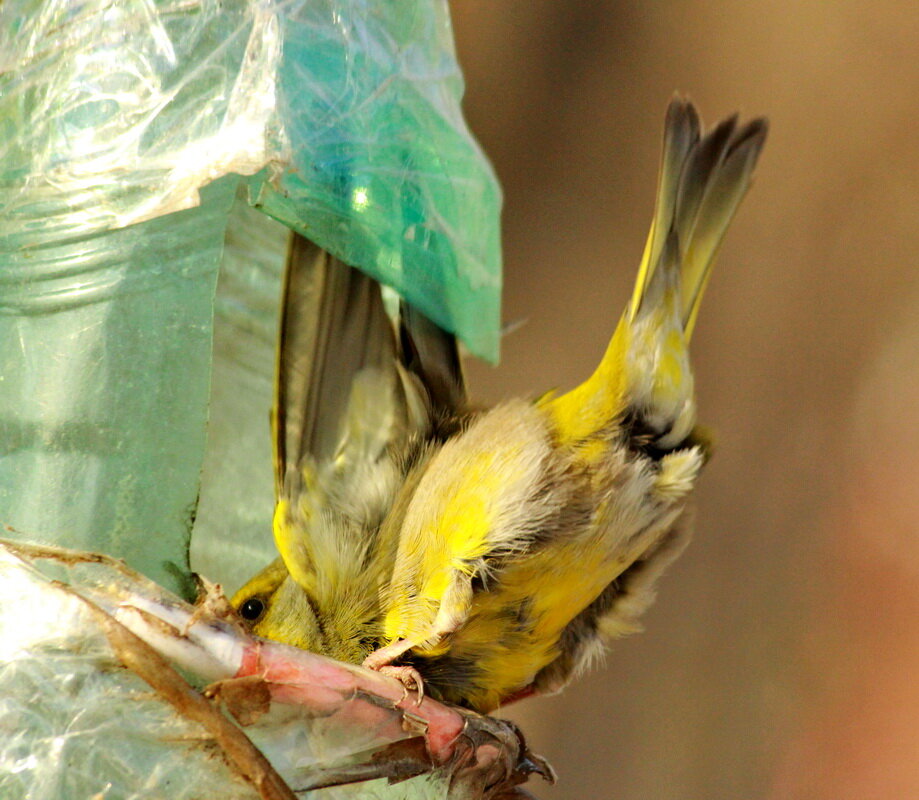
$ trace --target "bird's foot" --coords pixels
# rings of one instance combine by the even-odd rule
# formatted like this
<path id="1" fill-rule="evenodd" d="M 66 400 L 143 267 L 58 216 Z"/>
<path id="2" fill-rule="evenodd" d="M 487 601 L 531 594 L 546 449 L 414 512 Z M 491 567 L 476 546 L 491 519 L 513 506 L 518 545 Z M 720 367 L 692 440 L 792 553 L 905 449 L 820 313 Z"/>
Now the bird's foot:
<path id="1" fill-rule="evenodd" d="M 403 687 L 403 696 L 400 701 L 400 703 L 406 699 L 412 691 L 416 694 L 414 705 L 420 705 L 424 697 L 424 682 L 418 670 L 410 666 L 383 665 L 375 669 L 382 674 L 400 681 Z"/>
<path id="2" fill-rule="evenodd" d="M 411 648 L 411 644 L 405 640 L 400 640 L 378 649 L 368 655 L 363 662 L 364 667 L 396 679 L 403 685 L 404 693 L 401 702 L 405 700 L 410 692 L 417 692 L 415 705 L 419 705 L 424 697 L 424 682 L 418 670 L 410 666 L 398 666 L 391 663 Z"/>

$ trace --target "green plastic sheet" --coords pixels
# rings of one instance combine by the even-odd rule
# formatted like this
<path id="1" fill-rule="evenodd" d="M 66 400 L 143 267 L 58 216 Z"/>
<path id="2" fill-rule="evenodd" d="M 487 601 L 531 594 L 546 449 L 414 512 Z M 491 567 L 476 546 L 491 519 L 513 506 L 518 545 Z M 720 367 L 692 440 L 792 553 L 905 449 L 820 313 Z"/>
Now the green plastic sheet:
<path id="1" fill-rule="evenodd" d="M 0 6 L 0 520 L 14 536 L 117 554 L 171 588 L 184 592 L 185 555 L 196 507 L 208 408 L 214 296 L 230 206 L 241 180 L 253 205 L 394 288 L 464 340 L 473 352 L 492 359 L 498 351 L 500 189 L 458 110 L 462 86 L 445 2 L 195 0 L 181 3 L 140 0 L 8 0 Z M 236 320 L 263 306 L 275 285 L 237 286 Z M 250 439 L 263 436 L 265 416 L 253 400 L 245 411 Z M 233 333 L 216 343 L 225 352 L 248 349 Z M 264 471 L 264 448 L 253 451 L 251 469 Z"/>
<path id="2" fill-rule="evenodd" d="M 491 360 L 497 360 L 500 298 L 499 188 L 490 168 L 469 133 L 458 108 L 463 86 L 453 47 L 447 3 L 365 2 L 342 3 L 314 0 L 281 17 L 282 61 L 277 88 L 278 110 L 291 152 L 291 170 L 252 182 L 255 204 L 339 257 L 398 290 L 442 326 L 459 334 L 473 353 Z"/>

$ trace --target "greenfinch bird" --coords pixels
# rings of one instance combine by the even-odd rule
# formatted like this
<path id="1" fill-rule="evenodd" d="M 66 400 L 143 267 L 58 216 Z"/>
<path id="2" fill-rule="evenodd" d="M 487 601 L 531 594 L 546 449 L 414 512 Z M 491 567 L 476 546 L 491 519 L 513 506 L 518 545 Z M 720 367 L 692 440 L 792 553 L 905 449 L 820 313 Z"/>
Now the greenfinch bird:
<path id="1" fill-rule="evenodd" d="M 747 189 L 768 131 L 763 118 L 739 126 L 735 115 L 704 134 L 692 103 L 676 97 L 668 107 L 655 210 L 632 297 L 594 374 L 570 392 L 506 401 L 486 410 L 467 402 L 455 339 L 406 304 L 388 314 L 378 285 L 299 238 L 290 252 L 283 307 L 274 423 L 278 498 L 273 527 L 280 558 L 241 588 L 232 601 L 256 634 L 395 674 L 443 699 L 484 713 L 521 696 L 557 691 L 596 657 L 610 640 L 636 630 L 661 571 L 684 549 L 690 532 L 685 513 L 693 486 L 708 456 L 707 439 L 698 425 L 688 346 L 718 247 Z"/>

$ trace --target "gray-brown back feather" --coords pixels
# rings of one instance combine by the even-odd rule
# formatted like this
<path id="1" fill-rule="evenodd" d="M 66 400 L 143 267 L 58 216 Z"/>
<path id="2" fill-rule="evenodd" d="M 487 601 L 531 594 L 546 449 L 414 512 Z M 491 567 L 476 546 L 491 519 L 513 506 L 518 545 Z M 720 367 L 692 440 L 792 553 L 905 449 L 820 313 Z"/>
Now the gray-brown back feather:
<path id="1" fill-rule="evenodd" d="M 347 408 L 355 376 L 370 366 L 387 372 L 395 369 L 396 347 L 392 324 L 385 312 L 378 283 L 335 258 L 305 238 L 295 234 L 291 241 L 283 291 L 277 365 L 276 395 L 273 416 L 276 484 L 279 490 L 289 470 L 298 470 L 306 457 L 321 463 L 334 455 L 341 436 L 342 416 Z"/>

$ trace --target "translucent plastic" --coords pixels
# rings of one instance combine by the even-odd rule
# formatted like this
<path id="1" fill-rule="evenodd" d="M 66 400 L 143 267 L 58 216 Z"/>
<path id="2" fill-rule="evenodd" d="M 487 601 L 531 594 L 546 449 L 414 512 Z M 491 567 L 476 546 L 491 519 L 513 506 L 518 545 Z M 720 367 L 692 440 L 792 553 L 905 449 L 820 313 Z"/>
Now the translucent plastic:
<path id="1" fill-rule="evenodd" d="M 0 454 L 0 521 L 27 539 L 97 550 L 122 557 L 165 585 L 179 591 L 188 572 L 187 551 L 197 496 L 207 416 L 213 296 L 232 184 L 226 181 L 210 186 L 200 207 L 119 229 L 57 236 L 13 230 L 7 218 L 0 268 Z M 45 217 L 31 224 L 58 222 L 72 214 L 63 195 L 55 206 L 43 205 Z"/>
<path id="2" fill-rule="evenodd" d="M 195 205 L 200 187 L 225 174 L 258 175 L 252 186 L 257 205 L 333 253 L 397 289 L 436 320 L 459 333 L 474 353 L 494 359 L 498 345 L 500 274 L 499 219 L 500 193 L 491 169 L 466 128 L 459 107 L 463 84 L 455 56 L 446 2 L 394 3 L 383 0 L 294 0 L 282 3 L 235 0 L 193 0 L 183 3 L 93 0 L 6 0 L 0 8 L 0 218 L 16 246 L 118 228 Z"/>
<path id="3" fill-rule="evenodd" d="M 0 610 L 0 796 L 11 799 L 54 800 L 97 797 L 106 800 L 133 800 L 167 796 L 175 800 L 190 800 L 204 796 L 241 800 L 256 800 L 259 794 L 230 772 L 224 763 L 202 747 L 201 730 L 180 716 L 138 677 L 120 666 L 105 636 L 86 604 L 51 584 L 47 577 L 0 551 L 0 580 L 9 599 Z"/>
<path id="4" fill-rule="evenodd" d="M 97 616 L 81 597 L 116 615 L 133 604 L 187 614 L 173 598 L 159 592 L 155 586 L 106 564 L 30 562 L 9 554 L 0 543 L 0 580 L 12 595 L 0 607 L 0 797 L 11 800 L 60 800 L 64 798 L 98 798 L 102 800 L 137 800 L 162 797 L 177 800 L 210 797 L 226 800 L 256 800 L 260 795 L 220 753 L 220 744 L 199 722 L 179 712 L 132 670 L 124 668 Z M 247 732 L 291 787 L 314 784 L 322 770 L 373 761 L 374 753 L 394 739 L 413 735 L 402 731 L 394 711 L 389 732 L 359 725 L 358 701 L 344 696 L 338 706 L 319 718 L 282 705 L 247 728 Z M 447 780 L 423 776 L 394 788 L 385 779 L 313 791 L 306 796 L 321 798 L 415 798 L 429 800 L 447 797 Z M 215 653 L 233 646 L 232 629 L 223 635 L 204 625 L 204 633 L 218 638 Z M 50 581 L 52 577 L 66 580 L 71 588 Z"/>
<path id="5" fill-rule="evenodd" d="M 291 169 L 253 183 L 256 205 L 346 261 L 393 287 L 446 328 L 459 334 L 474 354 L 496 361 L 498 349 L 500 285 L 499 188 L 491 169 L 466 128 L 458 105 L 464 87 L 455 56 L 446 1 L 390 2 L 383 0 L 313 0 L 292 4 L 280 21 L 283 53 L 277 88 L 278 113 L 290 151 Z"/>
<path id="6" fill-rule="evenodd" d="M 462 91 L 445 2 L 398 4 L 371 0 L 291 2 L 110 3 L 105 0 L 10 0 L 0 7 L 0 376 L 0 520 L 26 537 L 119 554 L 173 588 L 179 588 L 201 466 L 211 334 L 210 307 L 234 178 L 213 185 L 198 208 L 200 190 L 224 174 L 254 175 L 250 189 L 256 205 L 399 290 L 486 357 L 496 355 L 499 287 L 498 188 L 490 169 L 466 129 L 457 105 Z M 230 338 L 217 342 L 221 350 L 247 348 Z M 236 303 L 244 317 L 250 296 Z"/>
<path id="7" fill-rule="evenodd" d="M 231 593 L 277 555 L 271 531 L 274 496 L 269 411 L 272 401 L 281 276 L 290 230 L 249 206 L 243 189 L 231 211 L 215 306 L 211 408 L 199 506 L 192 539 L 191 568 L 221 583 Z"/>

